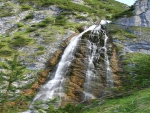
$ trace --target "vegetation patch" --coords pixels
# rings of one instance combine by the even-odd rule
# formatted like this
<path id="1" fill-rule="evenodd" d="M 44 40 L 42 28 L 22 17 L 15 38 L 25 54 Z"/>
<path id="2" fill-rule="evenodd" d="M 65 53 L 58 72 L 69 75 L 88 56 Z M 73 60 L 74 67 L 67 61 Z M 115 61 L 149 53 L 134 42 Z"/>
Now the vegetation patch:
<path id="1" fill-rule="evenodd" d="M 124 85 L 126 89 L 130 90 L 130 89 L 134 90 L 132 89 L 138 89 L 150 86 L 150 75 L 149 77 L 150 69 L 150 64 L 149 59 L 150 61 L 150 55 L 138 53 L 130 53 L 128 54 L 123 57 L 124 61 L 123 60 L 124 65 L 125 75 Z"/>
<path id="2" fill-rule="evenodd" d="M 21 6 L 21 10 L 24 11 L 32 9 L 32 6 L 26 4 L 22 4 Z"/>
<path id="3" fill-rule="evenodd" d="M 17 25 L 18 29 L 19 28 L 24 26 L 24 23 L 22 22 L 18 22 Z"/>
<path id="4" fill-rule="evenodd" d="M 13 51 L 7 49 L 4 49 L 0 50 L 0 56 L 3 57 L 10 57 L 13 53 Z"/>
<path id="5" fill-rule="evenodd" d="M 84 106 L 82 111 L 84 112 L 82 113 L 149 113 L 150 109 L 150 95 L 149 91 L 150 93 L 150 88 L 146 88 L 148 89 L 142 89 L 144 90 L 134 92 L 134 94 L 126 97 L 115 99 L 106 99 L 100 100 L 96 105 L 96 102 L 92 102 L 91 105 L 90 105 Z M 94 108 L 92 105 L 95 104 Z"/>
<path id="6" fill-rule="evenodd" d="M 134 16 L 133 10 L 134 12 L 134 6 L 133 5 L 127 10 L 125 10 L 125 11 L 118 14 L 114 15 L 114 18 L 117 19 L 125 16 L 128 17 Z"/>
<path id="7" fill-rule="evenodd" d="M 26 37 L 26 38 L 20 35 L 21 36 L 17 35 L 15 36 L 14 36 L 11 42 L 10 42 L 13 47 L 21 47 L 25 46 L 29 44 L 33 41 L 31 38 Z"/>
<path id="8" fill-rule="evenodd" d="M 3 6 L 1 7 L 0 8 L 0 17 L 2 17 L 11 16 L 15 14 L 14 9 L 14 4 L 13 4 L 10 2 L 5 2 Z"/>
<path id="9" fill-rule="evenodd" d="M 33 13 L 29 13 L 29 15 L 27 15 L 24 19 L 24 20 L 33 19 L 34 18 L 34 14 Z"/>
<path id="10" fill-rule="evenodd" d="M 130 32 L 130 30 L 122 27 L 118 25 L 112 24 L 111 24 L 107 26 L 110 32 L 113 37 L 113 38 L 118 39 L 124 42 L 125 40 L 126 42 L 126 38 L 132 38 L 130 39 L 137 38 L 137 36 Z"/>

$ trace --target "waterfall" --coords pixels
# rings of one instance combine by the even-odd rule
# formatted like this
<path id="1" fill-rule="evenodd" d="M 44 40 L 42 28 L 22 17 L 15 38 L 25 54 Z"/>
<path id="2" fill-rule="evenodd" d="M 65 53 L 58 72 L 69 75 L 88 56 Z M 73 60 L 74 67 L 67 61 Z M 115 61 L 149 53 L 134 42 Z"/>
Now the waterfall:
<path id="1" fill-rule="evenodd" d="M 30 107 L 30 109 L 32 109 L 22 113 L 32 113 L 32 111 L 36 113 L 38 113 L 35 109 L 34 104 L 36 105 L 37 102 L 41 102 L 42 101 L 41 107 L 47 108 L 49 107 L 46 103 L 53 99 L 56 99 L 57 97 L 57 106 L 60 106 L 63 99 L 64 100 L 66 96 L 66 95 L 63 88 L 64 85 L 66 80 L 66 74 L 71 63 L 75 56 L 74 55 L 76 51 L 79 41 L 84 33 L 91 31 L 91 32 L 89 35 L 89 40 L 87 40 L 87 42 L 88 54 L 86 57 L 88 61 L 87 69 L 86 70 L 85 81 L 83 85 L 83 97 L 84 95 L 83 101 L 90 100 L 88 99 L 93 99 L 98 97 L 100 92 L 104 92 L 105 91 L 101 90 L 102 87 L 106 91 L 108 87 L 109 88 L 113 87 L 113 81 L 112 72 L 110 66 L 110 64 L 107 52 L 107 44 L 108 38 L 105 31 L 101 28 L 101 24 L 97 25 L 93 25 L 86 29 L 81 33 L 79 35 L 75 36 L 71 39 L 62 56 L 57 66 L 57 68 L 51 79 L 41 87 L 39 91 L 36 95 L 31 104 Z M 106 90 L 104 87 L 104 85 L 98 76 L 99 76 L 97 66 L 100 62 L 99 63 L 100 54 L 103 53 L 104 60 L 104 64 L 106 69 L 106 75 L 104 75 L 106 79 Z M 96 91 L 97 95 L 94 94 Z M 101 44 L 100 41 L 103 41 Z"/>
<path id="2" fill-rule="evenodd" d="M 94 99 L 95 97 L 93 93 L 94 89 L 95 90 L 93 86 L 94 80 L 96 80 L 97 76 L 97 74 L 94 64 L 94 62 L 98 61 L 98 60 L 100 56 L 99 52 L 104 51 L 104 59 L 106 67 L 106 88 L 110 88 L 113 87 L 113 81 L 112 72 L 110 68 L 110 64 L 107 52 L 107 44 L 108 36 L 106 34 L 105 30 L 101 29 L 101 25 L 97 25 L 91 32 L 89 36 L 88 44 L 88 48 L 90 51 L 90 52 L 88 56 L 88 67 L 86 73 L 86 77 L 84 85 L 84 89 L 83 94 L 84 92 L 84 98 L 83 100 L 85 101 L 90 99 Z M 100 35 L 101 33 L 104 39 L 104 45 L 100 45 Z M 100 47 L 97 46 L 99 45 Z"/>
<path id="3" fill-rule="evenodd" d="M 112 70 L 110 68 L 110 63 L 108 58 L 107 49 L 107 44 L 108 36 L 107 36 L 105 31 L 103 31 L 105 39 L 104 40 L 104 45 L 103 49 L 105 50 L 104 53 L 105 58 L 106 72 L 106 79 L 107 85 L 106 83 L 107 88 L 112 88 L 113 86 L 113 81 Z"/>
<path id="4" fill-rule="evenodd" d="M 70 64 L 74 57 L 74 53 L 75 49 L 78 44 L 79 41 L 83 34 L 87 32 L 88 31 L 93 30 L 96 26 L 97 25 L 93 25 L 91 26 L 87 29 L 83 31 L 83 32 L 76 36 L 71 39 L 62 56 L 60 61 L 59 62 L 55 73 L 53 77 L 54 78 L 50 80 L 40 88 L 40 91 L 38 92 L 30 106 L 31 109 L 35 109 L 34 108 L 33 104 L 39 101 L 44 101 L 42 102 L 50 101 L 50 99 L 53 99 L 58 98 L 59 100 L 59 105 L 61 104 L 61 100 L 64 96 L 65 94 L 63 92 L 63 85 L 65 81 L 65 75 Z M 29 111 L 23 113 L 31 113 L 30 109 Z M 48 107 L 49 106 L 43 105 L 44 107 Z"/>

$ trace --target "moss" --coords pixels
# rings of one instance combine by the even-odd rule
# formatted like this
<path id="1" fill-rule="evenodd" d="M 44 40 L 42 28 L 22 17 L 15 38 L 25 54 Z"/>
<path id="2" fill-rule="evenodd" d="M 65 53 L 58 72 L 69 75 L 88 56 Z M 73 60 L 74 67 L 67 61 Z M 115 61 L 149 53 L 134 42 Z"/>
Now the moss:
<path id="1" fill-rule="evenodd" d="M 19 28 L 24 26 L 24 23 L 22 22 L 18 22 L 17 25 Z"/>
<path id="2" fill-rule="evenodd" d="M 13 51 L 5 49 L 1 49 L 3 50 L 0 50 L 0 56 L 3 57 L 10 57 L 13 53 Z"/>
<path id="3" fill-rule="evenodd" d="M 14 4 L 8 1 L 7 3 L 6 1 L 2 7 L 0 7 L 0 17 L 3 17 L 15 15 L 14 10 L 14 6 L 15 8 Z"/>
<path id="4" fill-rule="evenodd" d="M 44 46 L 40 46 L 36 49 L 39 51 L 41 51 L 45 50 L 45 47 Z"/>
<path id="5" fill-rule="evenodd" d="M 37 55 L 41 55 L 45 53 L 45 51 L 39 51 L 35 54 Z"/>
<path id="6" fill-rule="evenodd" d="M 44 37 L 42 42 L 46 44 L 47 44 L 51 43 L 55 41 L 55 38 L 48 36 L 50 37 Z"/>
<path id="7" fill-rule="evenodd" d="M 129 38 L 137 38 L 137 36 L 133 34 L 129 33 L 125 33 L 125 36 Z"/>
<path id="8" fill-rule="evenodd" d="M 29 15 L 27 15 L 24 19 L 24 20 L 33 19 L 34 18 L 34 14 L 33 13 L 29 13 Z"/>
<path id="9" fill-rule="evenodd" d="M 26 32 L 32 32 L 37 30 L 37 28 L 35 27 L 30 27 L 26 29 Z"/>
<path id="10" fill-rule="evenodd" d="M 1 50 L 4 46 L 5 48 L 5 44 L 1 42 L 0 43 L 0 48 Z"/>
<path id="11" fill-rule="evenodd" d="M 78 16 L 75 18 L 83 20 L 87 20 L 87 17 L 83 16 Z"/>
<path id="12" fill-rule="evenodd" d="M 22 11 L 26 11 L 27 10 L 32 9 L 32 6 L 26 4 L 22 4 L 21 7 Z"/>
<path id="13" fill-rule="evenodd" d="M 29 44 L 33 41 L 31 38 L 26 38 L 20 35 L 21 36 L 17 35 L 15 36 L 14 36 L 11 42 L 10 42 L 13 47 L 20 47 L 25 46 Z"/>

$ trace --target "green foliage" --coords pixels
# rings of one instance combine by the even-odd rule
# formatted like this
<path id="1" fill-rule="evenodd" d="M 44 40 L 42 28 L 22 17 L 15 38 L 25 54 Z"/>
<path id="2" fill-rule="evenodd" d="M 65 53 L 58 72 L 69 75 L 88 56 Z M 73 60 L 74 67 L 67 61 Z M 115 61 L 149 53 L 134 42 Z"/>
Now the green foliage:
<path id="1" fill-rule="evenodd" d="M 26 29 L 26 32 L 33 32 L 37 30 L 37 27 L 30 27 Z"/>
<path id="2" fill-rule="evenodd" d="M 40 51 L 46 50 L 45 49 L 45 47 L 44 46 L 40 46 L 36 49 Z"/>
<path id="3" fill-rule="evenodd" d="M 76 18 L 78 19 L 85 20 L 88 18 L 84 16 L 77 16 Z"/>
<path id="4" fill-rule="evenodd" d="M 150 88 L 149 88 L 136 92 L 133 93 L 135 94 L 121 98 L 115 99 L 108 99 L 104 101 L 103 99 L 102 103 L 100 100 L 96 107 L 90 106 L 89 105 L 85 106 L 84 107 L 83 113 L 149 113 L 150 109 L 150 98 L 149 91 L 150 93 Z"/>
<path id="5" fill-rule="evenodd" d="M 1 8 L 0 6 L 0 17 L 3 17 L 10 16 L 14 15 L 13 9 L 14 9 L 11 3 L 10 2 L 6 2 Z"/>
<path id="6" fill-rule="evenodd" d="M 50 24 L 54 24 L 55 20 L 55 18 L 47 18 L 45 19 L 39 23 L 38 22 L 37 27 L 41 28 L 49 26 Z"/>
<path id="7" fill-rule="evenodd" d="M 20 47 L 25 46 L 31 43 L 32 39 L 28 38 L 26 38 L 20 35 L 15 35 L 17 36 L 14 36 L 11 42 L 10 42 L 13 47 Z"/>
<path id="8" fill-rule="evenodd" d="M 109 24 L 108 26 L 107 24 L 107 29 L 108 29 L 114 39 L 118 39 L 119 41 L 126 42 L 127 40 L 127 38 L 133 39 L 138 37 L 135 35 L 131 32 L 130 33 L 130 28 L 125 28 L 121 26 L 114 24 Z"/>
<path id="9" fill-rule="evenodd" d="M 60 107 L 57 109 L 54 108 L 53 105 L 50 104 L 49 109 L 46 110 L 47 113 L 83 113 L 82 106 L 77 106 L 70 104 L 65 105 L 67 106 L 61 107 Z"/>
<path id="10" fill-rule="evenodd" d="M 0 56 L 3 57 L 11 56 L 13 53 L 13 51 L 7 49 L 4 49 L 0 50 Z"/>
<path id="11" fill-rule="evenodd" d="M 20 22 L 18 22 L 17 25 L 19 28 L 24 26 L 24 23 Z"/>
<path id="12" fill-rule="evenodd" d="M 137 38 L 137 36 L 129 32 L 126 32 L 124 35 L 129 38 Z"/>
<path id="13" fill-rule="evenodd" d="M 129 89 L 133 89 L 136 88 L 134 89 L 138 88 L 137 89 L 142 87 L 146 87 L 150 86 L 150 75 L 149 77 L 150 71 L 150 64 L 149 59 L 150 61 L 150 55 L 143 54 L 137 53 L 131 53 L 133 54 L 128 54 L 125 56 L 123 57 L 127 60 L 124 61 L 125 66 L 124 67 L 126 74 L 126 78 L 124 82 L 125 87 L 127 87 Z"/>
<path id="14" fill-rule="evenodd" d="M 66 11 L 70 11 L 85 12 L 90 14 L 94 14 L 99 17 L 101 17 L 101 18 L 106 16 L 107 13 L 107 15 L 110 14 L 114 14 L 112 15 L 118 14 L 126 10 L 127 9 L 128 9 L 126 5 L 124 4 L 119 3 L 113 0 L 106 1 L 94 0 L 84 0 L 84 5 L 74 3 L 74 2 L 71 1 L 73 0 L 31 0 L 33 1 L 27 0 L 18 0 L 19 2 L 24 3 L 28 2 L 30 4 L 35 4 L 39 6 L 45 7 L 51 5 L 55 5 L 62 9 L 64 9 Z M 110 16 L 109 16 L 110 18 L 112 17 Z"/>
<path id="15" fill-rule="evenodd" d="M 15 96 L 16 95 L 15 92 L 17 89 L 18 88 L 14 86 L 13 83 L 18 81 L 24 78 L 23 77 L 22 75 L 25 68 L 25 67 L 21 65 L 19 61 L 17 60 L 18 56 L 19 55 L 15 54 L 13 60 L 6 60 L 7 64 L 6 63 L 2 63 L 0 64 L 0 68 L 7 70 L 6 72 L 2 72 L 1 70 L 0 75 L 1 75 L 0 78 L 1 90 L 4 90 L 0 92 L 0 109 L 1 113 L 5 113 L 5 110 L 6 112 L 9 106 L 9 104 L 7 104 L 8 102 L 13 101 L 13 99 Z"/>
<path id="16" fill-rule="evenodd" d="M 24 20 L 33 19 L 34 18 L 34 14 L 33 13 L 29 13 L 29 15 L 27 15 L 24 19 Z"/>
<path id="17" fill-rule="evenodd" d="M 21 7 L 22 11 L 24 11 L 28 10 L 32 8 L 32 6 L 26 4 L 22 4 Z"/>
<path id="18" fill-rule="evenodd" d="M 0 48 L 1 50 L 4 46 L 5 48 L 5 44 L 4 44 L 0 42 Z"/>
<path id="19" fill-rule="evenodd" d="M 125 16 L 130 17 L 134 15 L 133 10 L 134 10 L 134 6 L 133 5 L 127 10 L 125 10 L 125 11 L 118 14 L 115 14 L 114 17 L 115 18 L 117 19 Z"/>

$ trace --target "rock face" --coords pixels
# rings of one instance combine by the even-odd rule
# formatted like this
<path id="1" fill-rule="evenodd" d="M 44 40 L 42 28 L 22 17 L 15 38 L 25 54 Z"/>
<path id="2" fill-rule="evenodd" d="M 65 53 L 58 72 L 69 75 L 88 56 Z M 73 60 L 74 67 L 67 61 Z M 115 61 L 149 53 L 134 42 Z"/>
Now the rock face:
<path id="1" fill-rule="evenodd" d="M 97 54 L 95 54 L 93 62 L 94 67 L 95 68 L 91 70 L 94 72 L 94 76 L 91 72 L 91 79 L 90 83 L 87 84 L 86 82 L 87 78 L 87 73 L 89 66 L 89 60 L 88 62 L 91 52 L 91 50 L 89 44 L 91 40 L 91 43 L 96 44 L 96 42 L 99 42 L 96 37 L 91 39 L 89 37 L 89 32 L 85 34 L 84 34 L 81 39 L 77 46 L 73 61 L 71 63 L 66 75 L 66 81 L 64 85 L 65 96 L 66 97 L 62 98 L 62 105 L 65 105 L 69 103 L 76 104 L 83 101 L 87 101 L 89 99 L 85 99 L 85 94 L 84 94 L 87 90 L 86 88 L 88 87 L 88 90 L 90 93 L 92 95 L 96 98 L 100 98 L 100 97 L 112 94 L 112 93 L 107 86 L 107 69 L 105 68 L 106 64 L 105 65 L 106 61 L 105 51 L 101 51 L 99 55 Z M 116 72 L 112 75 L 114 79 L 114 86 L 117 87 L 115 86 L 119 87 L 121 83 L 120 83 L 119 79 L 121 79 L 117 76 L 117 72 L 120 72 L 120 70 L 116 53 L 115 48 L 113 51 L 112 47 L 113 48 L 111 37 L 109 37 L 109 39 L 107 42 L 107 53 L 109 58 L 107 59 L 111 60 L 111 68 L 113 72 Z M 97 51 L 102 47 L 104 46 L 104 42 L 103 38 L 100 38 L 101 42 L 100 40 L 100 43 L 97 43 Z"/>
<path id="2" fill-rule="evenodd" d="M 150 0 L 137 0 L 134 5 L 135 9 L 134 14 L 135 12 L 135 16 L 133 16 L 129 18 L 128 17 L 120 18 L 118 21 L 117 19 L 117 23 L 128 26 L 139 26 L 150 27 Z"/>

